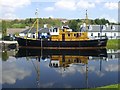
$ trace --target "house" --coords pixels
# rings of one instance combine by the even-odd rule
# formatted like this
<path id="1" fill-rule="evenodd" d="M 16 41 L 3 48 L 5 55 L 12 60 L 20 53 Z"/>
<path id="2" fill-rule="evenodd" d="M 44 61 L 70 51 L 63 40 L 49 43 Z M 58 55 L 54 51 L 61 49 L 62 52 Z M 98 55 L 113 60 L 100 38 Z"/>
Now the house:
<path id="1" fill-rule="evenodd" d="M 88 37 L 91 38 L 103 36 L 107 36 L 109 40 L 110 39 L 120 39 L 120 38 L 118 30 L 120 27 L 119 25 L 111 25 L 105 24 L 107 25 L 89 25 L 88 28 Z"/>
<path id="2" fill-rule="evenodd" d="M 30 38 L 36 38 L 36 35 L 39 35 L 37 34 L 36 33 L 36 28 L 31 28 L 33 29 L 28 28 L 30 29 L 27 29 L 19 33 L 19 36 L 22 37 L 26 36 Z M 42 35 L 40 36 L 46 36 L 49 32 L 49 28 L 39 28 L 38 31 L 38 33 Z M 40 37 L 39 36 L 39 38 L 40 38 Z"/>

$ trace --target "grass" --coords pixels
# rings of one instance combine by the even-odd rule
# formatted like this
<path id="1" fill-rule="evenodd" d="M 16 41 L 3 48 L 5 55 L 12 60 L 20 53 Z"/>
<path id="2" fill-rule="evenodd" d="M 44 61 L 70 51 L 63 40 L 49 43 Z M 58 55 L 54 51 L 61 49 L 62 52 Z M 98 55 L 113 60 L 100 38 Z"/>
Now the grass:
<path id="1" fill-rule="evenodd" d="M 95 88 L 87 89 L 81 89 L 84 90 L 120 90 L 120 84 L 115 84 L 111 85 L 105 86 Z"/>
<path id="2" fill-rule="evenodd" d="M 110 39 L 112 40 L 108 40 L 107 45 L 107 49 L 120 49 L 119 43 L 120 41 L 120 39 Z"/>
<path id="3" fill-rule="evenodd" d="M 113 84 L 115 85 L 111 85 L 100 87 L 101 88 L 116 88 L 120 87 L 120 84 Z"/>

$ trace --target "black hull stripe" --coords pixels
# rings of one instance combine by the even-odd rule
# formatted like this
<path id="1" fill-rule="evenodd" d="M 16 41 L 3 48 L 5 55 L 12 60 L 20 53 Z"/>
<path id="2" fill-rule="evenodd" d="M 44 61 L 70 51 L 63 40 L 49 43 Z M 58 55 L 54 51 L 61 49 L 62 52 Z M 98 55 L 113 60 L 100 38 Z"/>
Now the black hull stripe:
<path id="1" fill-rule="evenodd" d="M 91 40 L 77 41 L 42 41 L 42 47 L 46 48 L 49 47 L 49 48 L 54 47 L 54 48 L 59 47 L 75 47 L 73 48 L 78 47 L 106 47 L 107 41 L 107 39 L 98 39 L 96 40 Z M 39 40 L 28 40 L 21 38 L 17 38 L 17 39 L 19 46 L 23 46 L 36 47 L 41 47 L 41 41 Z"/>

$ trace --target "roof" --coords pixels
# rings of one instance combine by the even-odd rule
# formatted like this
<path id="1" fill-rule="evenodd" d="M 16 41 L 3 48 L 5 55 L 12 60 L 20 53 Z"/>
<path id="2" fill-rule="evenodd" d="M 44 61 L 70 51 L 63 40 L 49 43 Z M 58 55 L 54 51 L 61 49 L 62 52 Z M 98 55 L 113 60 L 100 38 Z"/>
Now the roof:
<path id="1" fill-rule="evenodd" d="M 26 35 L 28 32 L 29 31 L 29 33 L 35 33 L 36 32 L 36 28 L 33 28 L 30 30 L 30 28 L 23 31 L 19 33 L 25 33 Z M 40 28 L 38 30 L 39 33 L 48 33 L 49 32 L 49 28 Z M 29 30 L 30 30 L 30 31 Z"/>
<path id="2" fill-rule="evenodd" d="M 102 32 L 112 32 L 110 31 L 114 32 L 118 32 L 118 28 L 120 28 L 120 25 L 111 25 L 105 26 L 107 25 L 100 25 L 102 26 L 98 25 L 89 25 L 93 28 L 91 29 L 92 30 L 88 29 L 89 32 L 100 32 L 101 26 L 105 29 L 102 29 Z M 111 29 L 111 27 L 114 27 L 114 30 Z"/>

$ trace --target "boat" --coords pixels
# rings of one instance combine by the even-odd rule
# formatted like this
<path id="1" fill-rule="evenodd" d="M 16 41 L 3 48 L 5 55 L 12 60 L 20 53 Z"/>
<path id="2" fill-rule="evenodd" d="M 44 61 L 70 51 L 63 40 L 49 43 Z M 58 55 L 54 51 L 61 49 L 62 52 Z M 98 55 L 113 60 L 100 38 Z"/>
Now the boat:
<path id="1" fill-rule="evenodd" d="M 71 50 L 71 48 L 75 49 L 84 48 L 94 48 L 98 47 L 96 48 L 106 47 L 107 42 L 108 38 L 105 36 L 101 36 L 97 38 L 89 38 L 88 35 L 87 24 L 86 22 L 86 26 L 85 25 L 84 30 L 82 30 L 79 32 L 73 32 L 72 29 L 69 28 L 64 26 L 61 28 L 55 28 L 57 27 L 49 29 L 49 31 L 45 33 L 40 32 L 43 30 L 39 30 L 39 24 L 38 26 L 39 21 L 38 18 L 38 14 L 35 22 L 33 25 L 37 24 L 36 25 L 36 33 L 32 36 L 34 37 L 28 37 L 28 33 L 29 33 L 33 26 L 28 31 L 27 36 L 24 37 L 16 36 L 16 40 L 17 40 L 20 47 L 24 47 L 29 48 L 34 47 L 47 49 L 51 49 L 55 48 L 60 49 L 70 48 Z M 87 18 L 88 18 L 87 14 L 87 10 L 86 13 L 86 21 L 87 22 Z M 42 35 L 43 34 L 45 35 Z"/>

